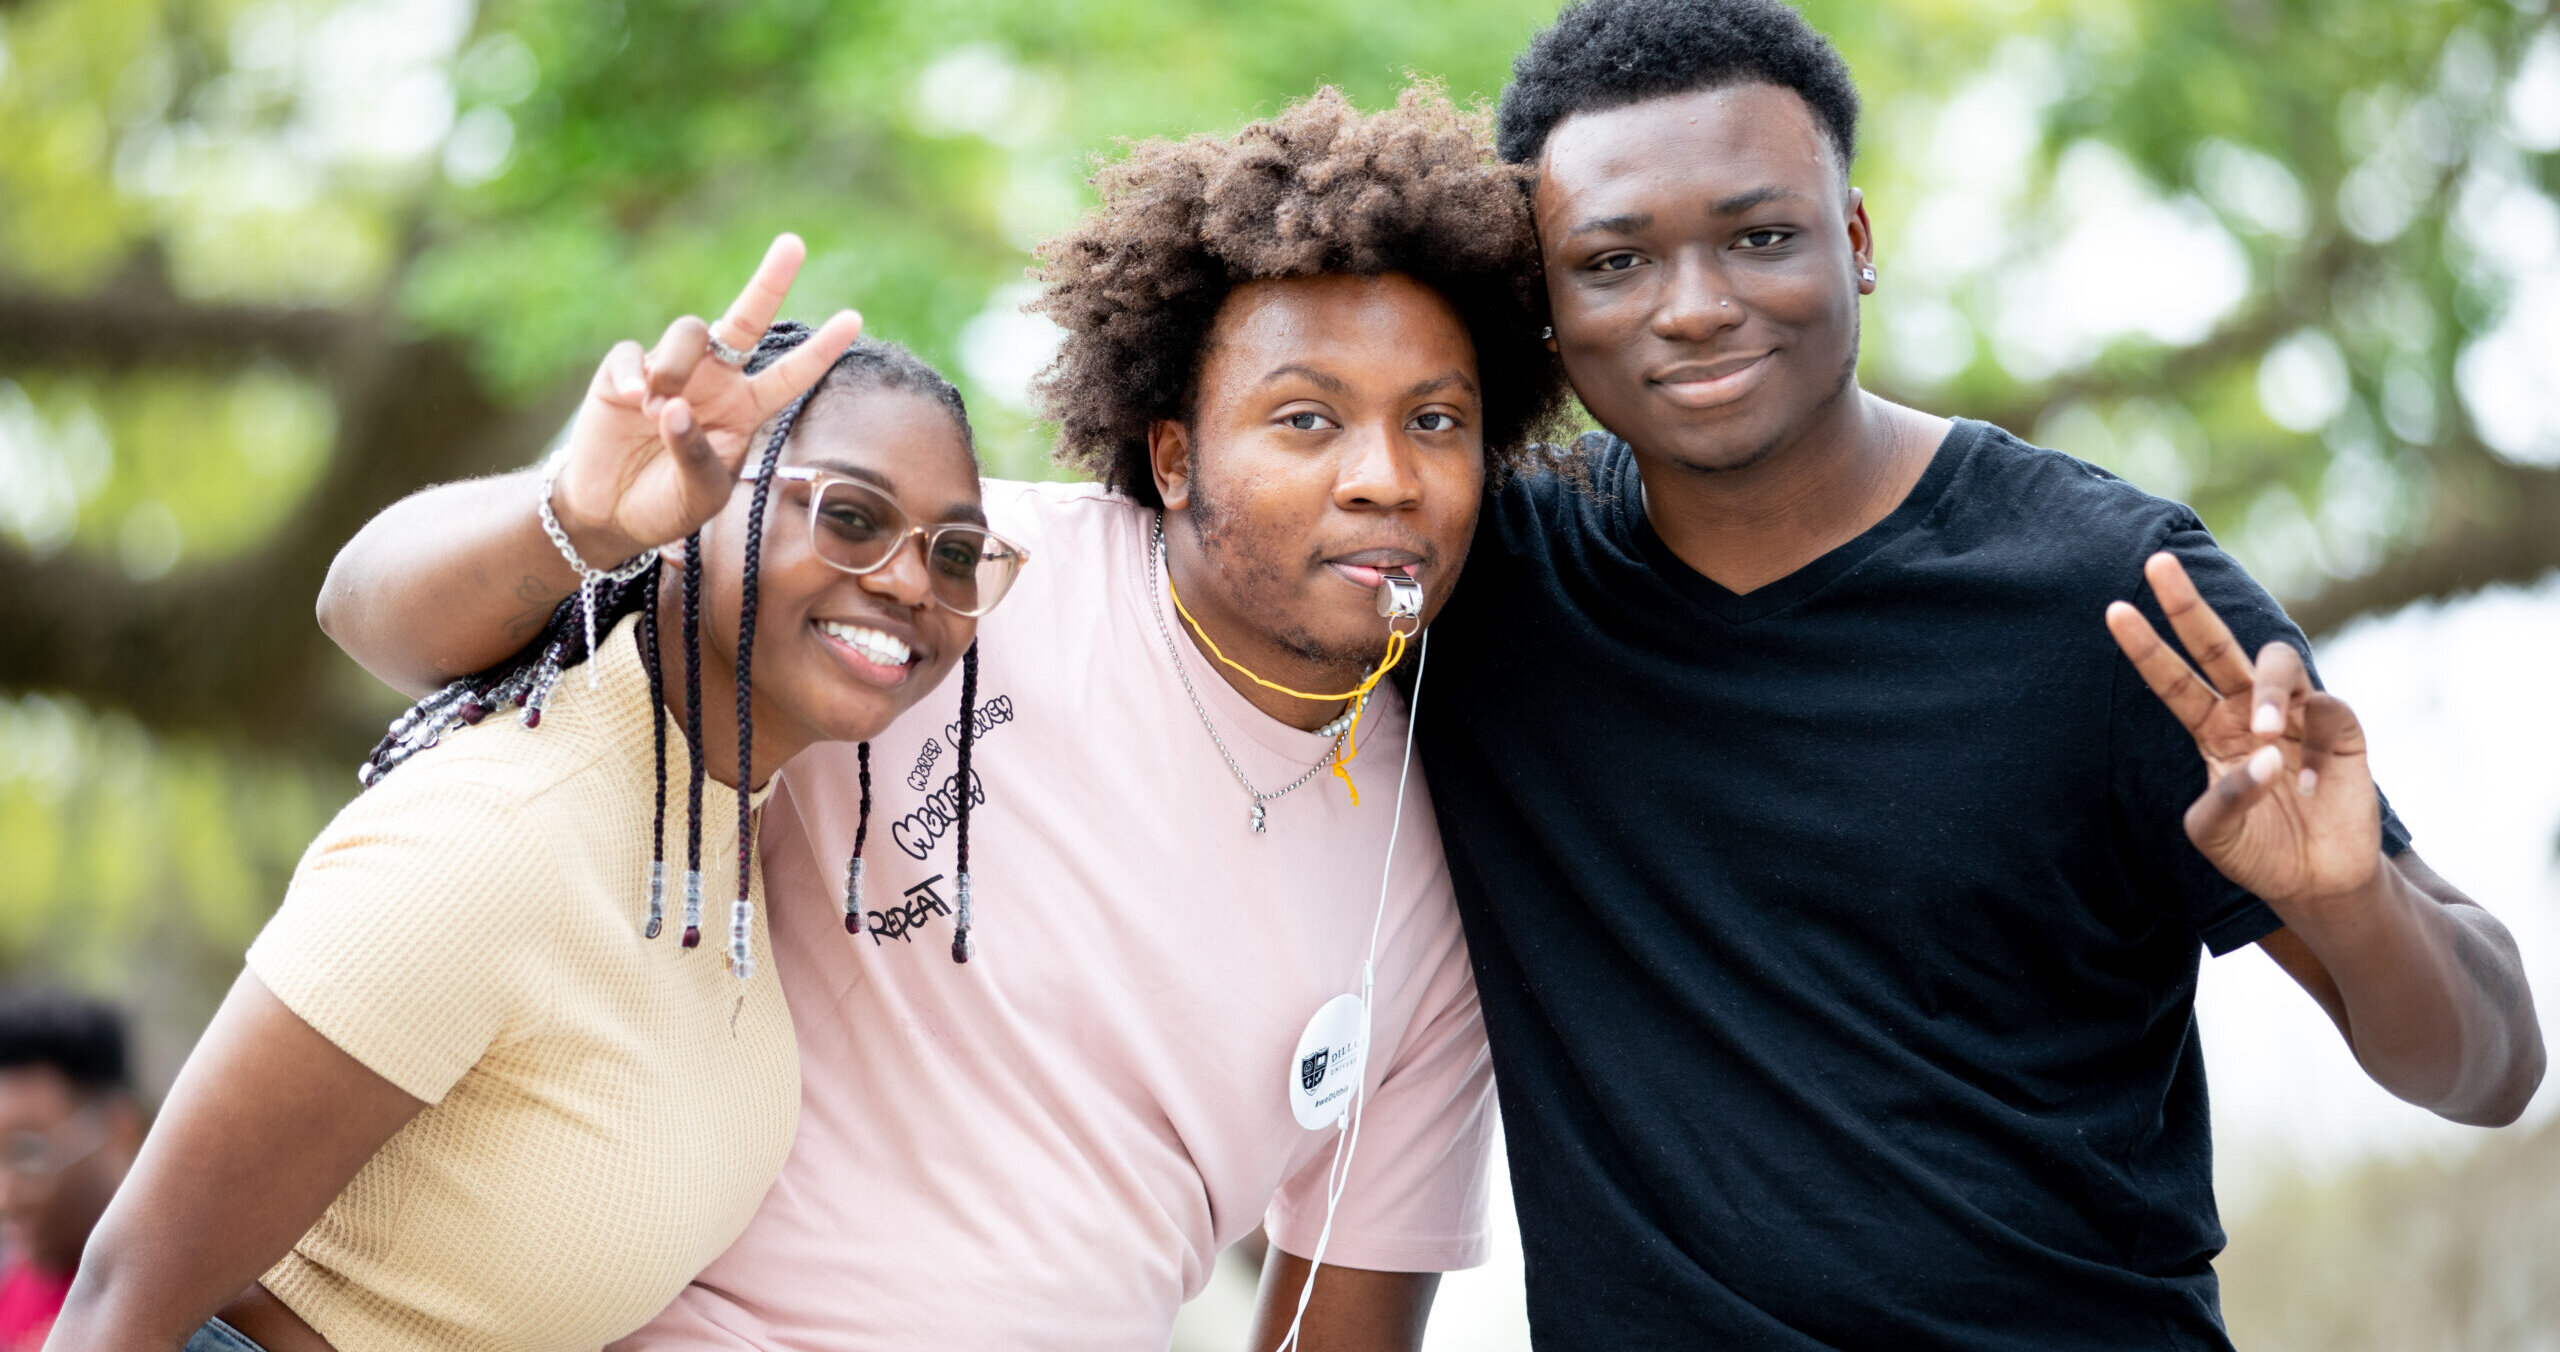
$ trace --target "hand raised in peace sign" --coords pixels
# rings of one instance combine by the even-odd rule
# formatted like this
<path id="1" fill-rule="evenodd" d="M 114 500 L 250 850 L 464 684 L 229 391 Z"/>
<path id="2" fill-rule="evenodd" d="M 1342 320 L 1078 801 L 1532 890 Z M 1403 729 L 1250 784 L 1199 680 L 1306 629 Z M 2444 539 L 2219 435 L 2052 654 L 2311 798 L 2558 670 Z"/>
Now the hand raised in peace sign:
<path id="1" fill-rule="evenodd" d="M 2208 769 L 2209 788 L 2184 814 L 2189 839 L 2223 874 L 2280 910 L 2346 896 L 2369 884 L 2382 864 L 2378 795 L 2367 763 L 2365 735 L 2345 702 L 2313 686 L 2301 654 L 2288 642 L 2269 641 L 2252 664 L 2173 555 L 2163 552 L 2149 558 L 2144 571 L 2169 623 L 2203 671 L 2190 668 L 2133 605 L 2119 600 L 2107 608 L 2105 621 L 2119 645 L 2152 690 L 2192 734 Z"/>
<path id="2" fill-rule="evenodd" d="M 811 337 L 751 377 L 742 362 L 773 322 L 806 255 L 805 245 L 795 234 L 778 235 L 746 286 L 720 319 L 709 325 L 693 315 L 676 319 L 646 354 L 636 342 L 624 341 L 607 352 L 576 415 L 552 497 L 553 509 L 581 555 L 600 567 L 682 539 L 726 506 L 755 430 L 813 384 L 861 333 L 861 317 L 851 310 L 836 312 Z M 735 364 L 714 352 L 714 340 L 737 355 Z"/>

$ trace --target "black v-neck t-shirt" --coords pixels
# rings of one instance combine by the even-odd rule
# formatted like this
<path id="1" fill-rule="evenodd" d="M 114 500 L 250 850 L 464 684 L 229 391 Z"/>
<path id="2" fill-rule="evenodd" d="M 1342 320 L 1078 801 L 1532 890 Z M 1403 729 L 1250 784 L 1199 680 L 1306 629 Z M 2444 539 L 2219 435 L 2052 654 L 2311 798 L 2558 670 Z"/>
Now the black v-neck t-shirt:
<path id="1" fill-rule="evenodd" d="M 2134 599 L 2158 622 L 2140 567 L 2154 550 L 2173 550 L 2246 647 L 2302 636 L 2185 508 L 1983 423 L 1958 422 L 1905 502 L 1870 530 L 1787 578 L 1738 596 L 1685 566 L 1654 534 L 1625 444 L 1587 439 L 1588 484 L 1539 473 L 1491 494 L 1464 580 L 1433 631 L 1416 726 L 1479 979 L 1524 1236 L 1533 1331 L 1541 1349 L 2227 1349 L 2210 1261 L 2223 1244 L 2212 1191 L 2205 1077 L 2192 1010 L 2200 948 L 2227 953 L 2280 927 L 2271 910 L 2214 871 L 2184 837 L 2181 818 L 2206 781 L 2193 741 L 2121 656 L 2101 620 L 2109 600 Z M 2388 848 L 2407 845 L 2385 807 Z"/>

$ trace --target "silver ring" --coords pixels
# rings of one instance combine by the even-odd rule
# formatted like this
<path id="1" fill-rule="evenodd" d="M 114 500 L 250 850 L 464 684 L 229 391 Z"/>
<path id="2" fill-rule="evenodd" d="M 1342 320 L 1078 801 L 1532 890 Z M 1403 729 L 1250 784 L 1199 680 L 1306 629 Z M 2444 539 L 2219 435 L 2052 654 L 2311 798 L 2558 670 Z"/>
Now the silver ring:
<path id="1" fill-rule="evenodd" d="M 745 367 L 752 355 L 752 349 L 743 350 L 730 346 L 718 338 L 716 334 L 706 329 L 706 336 L 709 354 L 717 360 L 733 367 Z"/>

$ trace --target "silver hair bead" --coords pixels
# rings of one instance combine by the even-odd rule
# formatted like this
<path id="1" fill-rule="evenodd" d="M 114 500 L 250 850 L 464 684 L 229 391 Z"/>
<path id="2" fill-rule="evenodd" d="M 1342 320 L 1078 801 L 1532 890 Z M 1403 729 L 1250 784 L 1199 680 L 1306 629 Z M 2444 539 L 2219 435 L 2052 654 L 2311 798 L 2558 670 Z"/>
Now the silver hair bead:
<path id="1" fill-rule="evenodd" d="M 972 905 L 970 875 L 961 871 L 956 878 L 956 913 L 951 953 L 955 963 L 967 963 L 973 955 L 973 941 L 971 935 Z"/>
<path id="2" fill-rule="evenodd" d="M 654 940 L 663 932 L 663 920 L 666 866 L 663 860 L 654 860 L 650 868 L 648 895 L 648 914 L 643 937 Z"/>
<path id="3" fill-rule="evenodd" d="M 514 672 L 489 691 L 485 697 L 487 710 L 492 711 L 514 704 L 520 704 L 531 683 L 534 668 L 528 667 Z"/>
<path id="4" fill-rule="evenodd" d="M 742 981 L 752 979 L 755 968 L 750 942 L 752 910 L 748 897 L 742 894 L 734 899 L 731 915 L 729 954 L 734 974 Z"/>
<path id="5" fill-rule="evenodd" d="M 862 928 L 862 893 L 866 861 L 858 855 L 848 857 L 844 896 L 844 923 L 849 934 L 859 934 Z"/>
<path id="6" fill-rule="evenodd" d="M 552 694 L 562 675 L 563 643 L 556 641 L 546 650 L 538 666 L 538 671 L 524 705 L 523 723 L 528 727 L 538 727 L 543 713 L 547 710 Z"/>

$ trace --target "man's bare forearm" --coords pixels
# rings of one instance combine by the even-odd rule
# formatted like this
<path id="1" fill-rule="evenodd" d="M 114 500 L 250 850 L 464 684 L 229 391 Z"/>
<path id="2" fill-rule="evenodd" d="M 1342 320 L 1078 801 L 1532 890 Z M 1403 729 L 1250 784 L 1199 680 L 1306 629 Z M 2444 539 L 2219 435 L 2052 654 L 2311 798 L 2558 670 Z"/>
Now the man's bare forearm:
<path id="1" fill-rule="evenodd" d="M 425 489 L 384 509 L 344 546 L 333 562 L 318 601 L 318 619 L 323 631 L 367 671 L 413 697 L 507 657 L 537 634 L 559 602 L 574 590 L 578 579 L 541 529 L 534 500 L 541 487 L 538 471 L 525 471 Z M 599 544 L 607 564 L 623 557 L 610 542 Z"/>
<path id="2" fill-rule="evenodd" d="M 2268 943 L 2269 951 L 2329 1009 L 2367 1073 L 2396 1095 L 2458 1122 L 2492 1127 L 2515 1121 L 2539 1085 L 2547 1062 L 2534 1005 L 2514 939 L 2500 923 L 2409 853 L 2378 872 L 2369 894 L 2285 916 L 2288 929 Z"/>
<path id="3" fill-rule="evenodd" d="M 1427 1319 L 1440 1279 L 1439 1273 L 1400 1273 L 1327 1266 L 1318 1275 L 1300 1332 L 1300 1345 L 1335 1352 L 1412 1352 L 1420 1347 Z M 1273 1245 L 1268 1251 L 1247 1346 L 1257 1352 L 1269 1352 L 1284 1340 L 1310 1268 L 1308 1262 Z"/>

